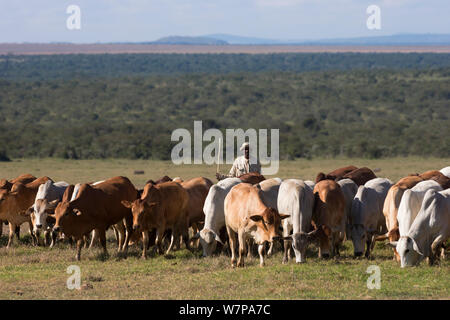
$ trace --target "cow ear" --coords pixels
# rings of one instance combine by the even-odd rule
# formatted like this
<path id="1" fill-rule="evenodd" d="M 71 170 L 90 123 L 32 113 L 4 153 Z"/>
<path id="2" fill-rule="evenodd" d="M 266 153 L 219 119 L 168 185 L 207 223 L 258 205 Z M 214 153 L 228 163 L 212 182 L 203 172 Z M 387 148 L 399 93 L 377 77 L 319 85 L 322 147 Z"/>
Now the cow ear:
<path id="1" fill-rule="evenodd" d="M 396 248 L 398 241 L 391 241 L 393 242 L 389 242 L 388 245 L 394 248 Z"/>
<path id="2" fill-rule="evenodd" d="M 287 214 L 282 214 L 280 213 L 279 215 L 281 220 L 286 219 L 284 218 L 288 218 L 291 216 Z"/>
<path id="3" fill-rule="evenodd" d="M 260 215 L 253 215 L 249 217 L 251 218 L 250 219 L 256 222 L 258 221 L 262 221 L 263 219 L 264 218 Z"/>
<path id="4" fill-rule="evenodd" d="M 121 202 L 123 206 L 125 206 L 127 208 L 131 209 L 132 205 L 131 207 L 131 203 L 130 201 L 122 200 Z"/>
<path id="5" fill-rule="evenodd" d="M 34 211 L 34 205 L 32 206 L 26 210 L 23 214 L 23 215 L 27 216 L 31 216 L 31 215 Z"/>
<path id="6" fill-rule="evenodd" d="M 316 238 L 318 234 L 321 230 L 319 227 L 318 229 L 314 229 L 314 230 L 306 234 L 308 240 L 312 240 Z"/>

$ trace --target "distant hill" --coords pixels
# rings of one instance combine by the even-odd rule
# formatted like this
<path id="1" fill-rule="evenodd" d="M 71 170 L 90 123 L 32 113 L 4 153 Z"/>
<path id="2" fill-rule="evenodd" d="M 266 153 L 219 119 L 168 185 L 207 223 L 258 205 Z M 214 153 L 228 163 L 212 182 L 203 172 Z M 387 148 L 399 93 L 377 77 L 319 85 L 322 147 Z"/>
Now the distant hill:
<path id="1" fill-rule="evenodd" d="M 399 34 L 384 36 L 358 37 L 354 38 L 316 39 L 318 40 L 294 40 L 270 39 L 240 36 L 224 34 L 211 34 L 209 35 L 202 36 L 202 38 L 210 38 L 225 41 L 230 44 L 243 45 L 291 45 L 295 44 L 302 45 L 312 45 L 317 44 L 324 45 L 328 44 L 351 45 L 450 45 L 450 34 Z"/>
<path id="2" fill-rule="evenodd" d="M 203 36 L 204 37 L 216 39 L 220 40 L 225 41 L 230 44 L 247 45 L 258 45 L 277 44 L 281 44 L 286 43 L 286 41 L 280 40 L 270 39 L 251 37 L 247 37 L 234 35 L 222 34 L 212 34 Z"/>
<path id="3" fill-rule="evenodd" d="M 169 37 L 164 37 L 157 40 L 152 43 L 161 44 L 171 44 L 192 45 L 225 45 L 229 44 L 224 40 L 216 39 L 208 37 L 199 37 L 179 36 L 167 36 Z"/>

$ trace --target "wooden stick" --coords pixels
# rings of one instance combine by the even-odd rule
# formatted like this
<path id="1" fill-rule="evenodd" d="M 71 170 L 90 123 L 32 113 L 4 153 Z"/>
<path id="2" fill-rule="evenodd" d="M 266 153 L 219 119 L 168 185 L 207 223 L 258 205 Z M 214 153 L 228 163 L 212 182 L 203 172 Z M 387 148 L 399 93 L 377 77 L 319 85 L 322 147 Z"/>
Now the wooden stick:
<path id="1" fill-rule="evenodd" d="M 221 140 L 219 137 L 219 147 L 217 161 L 217 169 L 216 173 L 219 173 L 220 158 L 221 148 Z"/>

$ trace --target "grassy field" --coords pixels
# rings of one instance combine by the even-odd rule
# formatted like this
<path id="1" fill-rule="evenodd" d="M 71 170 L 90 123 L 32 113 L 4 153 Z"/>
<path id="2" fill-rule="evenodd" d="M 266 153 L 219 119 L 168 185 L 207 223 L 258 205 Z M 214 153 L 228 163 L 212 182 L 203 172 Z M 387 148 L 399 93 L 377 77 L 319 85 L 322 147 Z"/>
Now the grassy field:
<path id="1" fill-rule="evenodd" d="M 373 299 L 450 299 L 450 264 L 448 259 L 437 266 L 430 267 L 423 263 L 418 267 L 402 269 L 392 259 L 392 250 L 380 242 L 375 248 L 373 259 L 352 259 L 353 245 L 349 242 L 345 243 L 341 257 L 329 260 L 318 260 L 316 247 L 311 246 L 307 264 L 298 265 L 292 262 L 285 265 L 281 264 L 282 256 L 280 252 L 267 259 L 265 268 L 260 268 L 258 258 L 247 259 L 245 269 L 231 269 L 229 256 L 223 255 L 210 258 L 200 258 L 200 252 L 192 253 L 184 249 L 167 256 L 154 256 L 146 260 L 140 260 L 141 249 L 132 246 L 128 258 L 124 259 L 116 254 L 114 241 L 110 232 L 108 245 L 110 257 L 102 257 L 100 248 L 82 251 L 81 261 L 76 263 L 74 249 L 61 243 L 54 249 L 29 246 L 28 235 L 12 249 L 5 250 L 6 240 L 5 232 L 0 242 L 0 299 Z M 11 178 L 23 173 L 31 173 L 37 176 L 47 175 L 56 181 L 63 180 L 72 183 L 100 180 L 117 175 L 128 176 L 138 187 L 142 187 L 147 179 L 160 177 L 166 174 L 172 177 L 179 176 L 185 179 L 197 176 L 214 177 L 216 166 L 175 166 L 169 162 L 154 161 L 106 160 L 86 160 L 80 161 L 51 159 L 20 160 L 0 164 L 0 177 Z M 389 177 L 393 182 L 410 173 L 441 168 L 450 165 L 450 159 L 395 158 L 378 160 L 354 159 L 334 159 L 302 160 L 281 162 L 278 177 L 291 178 L 313 179 L 318 171 L 327 171 L 349 164 L 379 168 L 378 177 Z M 81 290 L 70 290 L 65 286 L 68 275 L 65 270 L 73 263 L 81 268 Z M 366 271 L 369 265 L 378 265 L 381 271 L 381 290 L 371 290 L 365 285 L 369 275 Z M 134 170 L 145 170 L 145 175 L 133 175 Z M 223 166 L 221 171 L 225 172 L 229 166 Z"/>

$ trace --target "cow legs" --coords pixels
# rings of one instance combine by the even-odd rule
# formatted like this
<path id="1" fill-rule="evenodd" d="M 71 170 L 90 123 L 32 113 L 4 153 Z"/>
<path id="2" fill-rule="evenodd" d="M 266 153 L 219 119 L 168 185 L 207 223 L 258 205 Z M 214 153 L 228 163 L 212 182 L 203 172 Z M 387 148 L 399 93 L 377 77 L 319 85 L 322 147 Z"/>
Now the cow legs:
<path id="1" fill-rule="evenodd" d="M 271 243 L 270 241 L 269 249 L 267 253 L 267 255 L 269 258 L 272 254 L 273 253 L 274 241 L 272 241 Z M 258 251 L 259 253 L 259 249 L 258 247 Z"/>
<path id="2" fill-rule="evenodd" d="M 125 237 L 124 242 L 122 248 L 122 250 L 125 254 L 126 256 L 128 249 L 129 241 L 131 236 L 133 232 L 132 225 L 132 218 L 130 217 L 128 217 L 123 220 L 125 228 Z M 147 232 L 147 239 L 149 238 Z"/>
<path id="3" fill-rule="evenodd" d="M 443 236 L 444 235 L 439 235 L 433 242 L 431 246 L 431 254 L 429 260 L 429 264 L 432 265 L 437 261 L 439 261 L 439 258 L 442 253 L 441 252 L 445 239 Z M 445 253 L 445 248 L 444 250 L 444 255 Z"/>
<path id="4" fill-rule="evenodd" d="M 287 263 L 290 258 L 290 253 L 291 247 L 292 245 L 290 240 L 284 240 L 284 253 L 282 263 L 285 264 Z"/>
<path id="5" fill-rule="evenodd" d="M 247 257 L 249 260 L 252 256 L 252 249 L 254 242 L 253 244 L 253 240 L 254 239 L 251 238 L 247 239 L 246 243 L 247 249 Z"/>
<path id="6" fill-rule="evenodd" d="M 114 231 L 116 235 L 117 243 L 118 247 L 117 251 L 121 253 L 122 249 L 124 243 L 125 237 L 125 228 L 123 224 L 123 222 L 120 222 L 113 226 Z"/>
<path id="7" fill-rule="evenodd" d="M 13 244 L 14 240 L 14 236 L 16 236 L 18 240 L 20 240 L 18 236 L 17 229 L 16 225 L 14 223 L 10 222 L 9 223 L 9 236 L 8 241 L 7 248 L 10 248 Z M 20 227 L 19 225 L 19 229 L 20 231 Z"/>
<path id="8" fill-rule="evenodd" d="M 158 254 L 162 254 L 162 251 L 161 244 L 164 233 L 164 229 L 162 228 L 158 228 L 156 232 L 156 236 L 154 250 L 156 249 L 158 252 Z"/>
<path id="9" fill-rule="evenodd" d="M 35 246 L 39 246 L 40 244 L 40 234 L 33 232 L 33 226 L 31 220 L 29 220 L 28 223 L 30 235 L 32 239 L 32 244 Z M 20 229 L 20 226 L 19 227 Z"/>
<path id="10" fill-rule="evenodd" d="M 143 250 L 142 255 L 142 259 L 146 259 L 147 257 L 147 249 L 149 241 L 149 234 L 147 230 L 142 232 Z"/>
<path id="11" fill-rule="evenodd" d="M 46 247 L 50 245 L 50 230 L 46 230 L 44 233 L 44 246 Z"/>
<path id="12" fill-rule="evenodd" d="M 14 232 L 18 241 L 20 240 L 20 225 L 16 225 L 18 226 L 15 226 Z"/>
<path id="13" fill-rule="evenodd" d="M 260 259 L 260 267 L 264 267 L 265 263 L 264 260 L 264 242 L 263 244 L 259 244 L 258 247 L 258 251 Z"/>
<path id="14" fill-rule="evenodd" d="M 53 248 L 56 243 L 57 239 L 58 233 L 52 230 L 51 233 L 51 241 L 50 248 Z"/>
<path id="15" fill-rule="evenodd" d="M 240 267 L 244 267 L 244 257 L 246 249 L 245 247 L 246 245 L 245 237 L 244 232 L 243 230 L 239 230 L 238 234 L 239 250 L 239 257 L 237 266 Z"/>
<path id="16" fill-rule="evenodd" d="M 102 229 L 98 229 L 98 234 L 103 251 L 106 256 L 108 256 L 108 254 L 106 244 L 106 230 Z"/>
<path id="17" fill-rule="evenodd" d="M 227 231 L 228 235 L 228 239 L 231 252 L 231 266 L 234 267 L 236 266 L 236 240 L 237 242 L 236 236 L 237 234 L 228 226 L 226 226 Z"/>
<path id="18" fill-rule="evenodd" d="M 80 261 L 81 254 L 81 250 L 83 245 L 83 237 L 82 237 L 78 239 L 77 240 L 76 245 L 77 243 L 76 252 L 76 260 L 79 261 Z"/>
<path id="19" fill-rule="evenodd" d="M 93 248 L 94 245 L 98 237 L 99 230 L 98 229 L 94 229 L 91 233 L 91 241 L 89 247 L 89 249 Z"/>
<path id="20" fill-rule="evenodd" d="M 189 242 L 189 235 L 188 230 L 189 229 L 185 228 L 183 230 L 182 238 L 185 244 L 187 250 L 192 251 L 192 249 Z"/>
<path id="21" fill-rule="evenodd" d="M 336 254 L 336 256 L 340 256 L 339 247 L 341 243 L 342 239 L 341 236 L 342 236 L 341 232 L 337 231 L 339 232 L 334 232 L 332 235 L 332 254 L 333 258 Z"/>
<path id="22" fill-rule="evenodd" d="M 175 239 L 177 239 L 177 242 L 179 242 L 179 239 L 178 232 L 174 232 L 174 229 L 171 235 L 171 238 L 169 246 L 166 252 L 167 255 L 171 250 L 174 244 Z"/>

